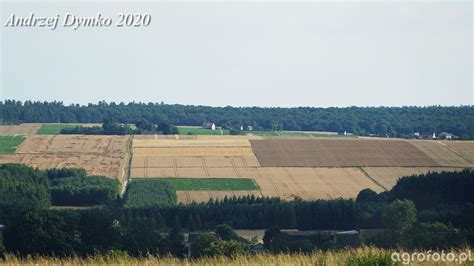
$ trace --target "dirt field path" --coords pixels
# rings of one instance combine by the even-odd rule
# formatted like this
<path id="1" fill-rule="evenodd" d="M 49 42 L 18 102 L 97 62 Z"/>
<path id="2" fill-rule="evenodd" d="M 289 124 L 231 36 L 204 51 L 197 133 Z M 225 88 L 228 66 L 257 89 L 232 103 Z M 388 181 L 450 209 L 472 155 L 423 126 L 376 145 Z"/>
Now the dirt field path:
<path id="1" fill-rule="evenodd" d="M 119 180 L 121 182 L 122 186 L 120 197 L 123 198 L 127 188 L 127 186 L 130 180 L 131 166 L 132 159 L 133 155 L 133 148 L 132 150 L 133 142 L 133 135 L 130 135 L 127 141 L 125 153 L 124 164 L 122 168 L 122 172 L 121 176 Z"/>

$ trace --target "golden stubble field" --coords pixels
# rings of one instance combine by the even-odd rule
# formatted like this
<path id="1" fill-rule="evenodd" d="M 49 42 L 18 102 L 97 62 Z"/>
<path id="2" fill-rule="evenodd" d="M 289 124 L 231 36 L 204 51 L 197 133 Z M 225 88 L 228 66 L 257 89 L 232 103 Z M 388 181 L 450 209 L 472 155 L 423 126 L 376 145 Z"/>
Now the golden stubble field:
<path id="1" fill-rule="evenodd" d="M 78 167 L 83 168 L 87 171 L 89 175 L 101 175 L 122 180 L 125 178 L 126 169 L 127 143 L 130 137 L 128 136 L 96 136 L 74 135 L 35 135 L 33 136 L 28 136 L 13 154 L 8 154 L 0 155 L 0 163 L 21 163 L 26 165 L 43 169 L 65 167 Z"/>
<path id="2" fill-rule="evenodd" d="M 34 135 L 41 126 L 41 124 L 37 123 L 28 123 L 30 124 L 10 125 L 0 125 L 0 135 Z"/>

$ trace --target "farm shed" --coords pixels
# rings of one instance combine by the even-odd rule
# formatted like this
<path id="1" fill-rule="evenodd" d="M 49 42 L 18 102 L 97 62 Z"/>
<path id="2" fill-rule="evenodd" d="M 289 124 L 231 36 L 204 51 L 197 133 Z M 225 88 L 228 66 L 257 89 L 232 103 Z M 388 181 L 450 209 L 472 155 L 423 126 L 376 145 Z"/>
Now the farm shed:
<path id="1" fill-rule="evenodd" d="M 216 127 L 215 123 L 211 122 L 205 122 L 204 124 L 203 122 L 202 128 L 204 129 L 208 129 L 215 130 L 216 128 Z"/>

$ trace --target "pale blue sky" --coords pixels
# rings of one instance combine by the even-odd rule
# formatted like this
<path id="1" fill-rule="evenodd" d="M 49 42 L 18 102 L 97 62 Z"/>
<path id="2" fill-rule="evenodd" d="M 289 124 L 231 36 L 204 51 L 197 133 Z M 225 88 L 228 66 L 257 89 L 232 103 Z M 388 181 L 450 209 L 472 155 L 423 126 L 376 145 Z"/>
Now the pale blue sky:
<path id="1" fill-rule="evenodd" d="M 158 102 L 221 106 L 336 106 L 474 105 L 473 80 L 473 5 L 471 1 L 457 2 L 352 2 L 218 1 L 152 1 L 137 3 L 56 1 L 48 3 L 1 1 L 1 70 L 0 99 L 35 100 L 58 100 L 83 104 L 100 100 Z M 25 16 L 31 12 L 39 16 L 63 15 L 68 12 L 84 16 L 95 16 L 98 11 L 115 19 L 118 12 L 144 12 L 152 14 L 152 24 L 146 28 L 86 28 L 75 31 L 60 27 L 54 31 L 44 28 L 7 28 L 3 25 L 10 14 Z"/>

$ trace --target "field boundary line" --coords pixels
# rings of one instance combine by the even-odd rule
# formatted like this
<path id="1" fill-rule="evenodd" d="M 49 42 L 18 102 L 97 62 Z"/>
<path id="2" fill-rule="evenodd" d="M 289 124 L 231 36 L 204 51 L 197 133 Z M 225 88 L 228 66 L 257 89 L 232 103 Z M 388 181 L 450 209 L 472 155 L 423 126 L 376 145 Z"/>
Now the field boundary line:
<path id="1" fill-rule="evenodd" d="M 373 178 L 367 173 L 363 167 L 359 167 L 360 171 L 370 180 L 377 185 L 383 189 L 385 190 L 383 191 L 387 191 L 390 189 L 388 189 Z"/>

